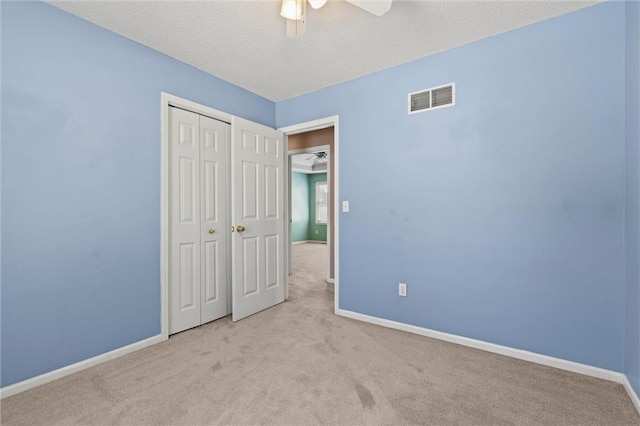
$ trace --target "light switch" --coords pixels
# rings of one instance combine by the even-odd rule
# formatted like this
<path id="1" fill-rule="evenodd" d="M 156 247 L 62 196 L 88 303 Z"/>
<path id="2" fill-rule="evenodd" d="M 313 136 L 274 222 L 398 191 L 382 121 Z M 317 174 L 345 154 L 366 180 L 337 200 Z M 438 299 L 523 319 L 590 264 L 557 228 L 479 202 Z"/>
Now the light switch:
<path id="1" fill-rule="evenodd" d="M 343 201 L 342 204 L 342 211 L 345 212 L 349 212 L 349 201 Z"/>

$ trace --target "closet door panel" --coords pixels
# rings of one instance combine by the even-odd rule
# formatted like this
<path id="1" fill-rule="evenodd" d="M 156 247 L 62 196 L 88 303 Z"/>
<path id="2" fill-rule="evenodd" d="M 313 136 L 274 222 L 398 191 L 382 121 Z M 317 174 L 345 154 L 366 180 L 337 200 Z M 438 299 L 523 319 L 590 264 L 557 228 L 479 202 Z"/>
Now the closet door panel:
<path id="1" fill-rule="evenodd" d="M 202 223 L 200 236 L 202 245 L 201 278 L 201 322 L 204 323 L 229 315 L 228 292 L 228 241 L 230 225 L 228 220 L 229 198 L 228 183 L 228 149 L 230 133 L 230 125 L 204 116 L 200 116 L 200 135 L 201 143 L 200 150 L 201 186 L 201 211 Z"/>
<path id="2" fill-rule="evenodd" d="M 170 127 L 169 151 L 171 160 L 169 165 L 170 187 L 169 221 L 170 225 L 169 242 L 169 298 L 170 310 L 169 333 L 173 334 L 200 324 L 200 300 L 201 296 L 200 281 L 200 170 L 199 156 L 200 142 L 199 118 L 197 114 L 174 108 L 169 108 Z"/>

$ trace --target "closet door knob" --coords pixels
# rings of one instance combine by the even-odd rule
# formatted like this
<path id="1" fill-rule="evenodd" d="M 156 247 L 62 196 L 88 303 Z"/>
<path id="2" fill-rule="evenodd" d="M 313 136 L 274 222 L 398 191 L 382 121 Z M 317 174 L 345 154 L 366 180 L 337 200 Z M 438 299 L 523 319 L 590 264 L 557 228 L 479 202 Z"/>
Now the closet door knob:
<path id="1" fill-rule="evenodd" d="M 241 233 L 242 232 L 243 232 L 247 229 L 242 225 L 237 225 L 236 227 L 236 231 Z"/>
<path id="2" fill-rule="evenodd" d="M 208 232 L 210 233 L 208 234 L 214 234 L 214 232 L 215 232 L 213 228 L 210 228 Z"/>

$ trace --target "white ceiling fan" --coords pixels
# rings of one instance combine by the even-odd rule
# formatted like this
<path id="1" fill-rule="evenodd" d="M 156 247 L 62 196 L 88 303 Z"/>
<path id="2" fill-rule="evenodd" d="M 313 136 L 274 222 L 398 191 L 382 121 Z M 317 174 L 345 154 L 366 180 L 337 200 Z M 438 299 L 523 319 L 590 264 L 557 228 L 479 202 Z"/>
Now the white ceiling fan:
<path id="1" fill-rule="evenodd" d="M 305 159 L 307 161 L 313 159 L 314 159 L 314 163 L 326 163 L 328 159 L 328 152 L 326 151 L 319 151 L 313 153 Z"/>
<path id="2" fill-rule="evenodd" d="M 282 0 L 282 5 L 280 15 L 287 19 L 287 36 L 292 37 L 299 37 L 305 34 L 306 28 L 306 0 Z M 377 16 L 381 16 L 389 11 L 393 0 L 344 0 L 347 2 Z M 327 0 L 307 0 L 313 9 L 318 9 L 322 7 L 326 4 Z"/>

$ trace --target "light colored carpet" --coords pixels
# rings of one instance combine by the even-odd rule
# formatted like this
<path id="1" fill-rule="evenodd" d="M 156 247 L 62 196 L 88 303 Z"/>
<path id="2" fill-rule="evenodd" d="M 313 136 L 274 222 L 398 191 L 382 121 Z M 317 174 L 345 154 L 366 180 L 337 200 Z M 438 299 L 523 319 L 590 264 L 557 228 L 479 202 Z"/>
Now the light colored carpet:
<path id="1" fill-rule="evenodd" d="M 640 418 L 621 385 L 443 342 L 333 316 L 333 287 L 324 283 L 326 246 L 314 244 L 294 245 L 294 274 L 291 278 L 291 300 L 234 324 L 227 318 L 172 336 L 168 341 L 3 400 L 1 424 L 295 424 L 467 424 L 639 425 Z"/>

